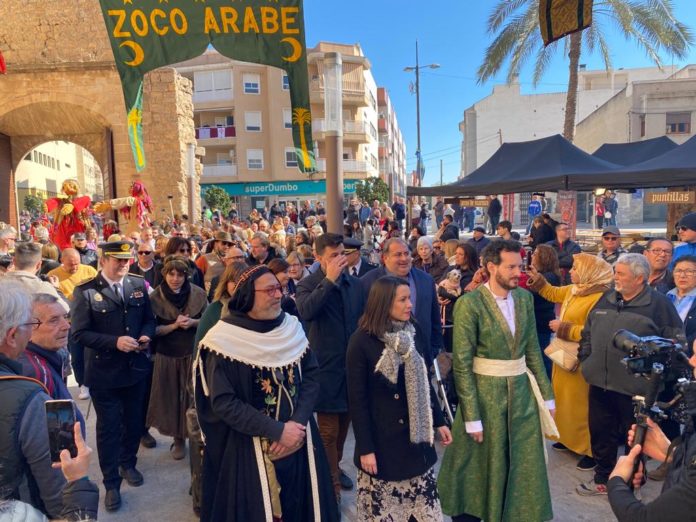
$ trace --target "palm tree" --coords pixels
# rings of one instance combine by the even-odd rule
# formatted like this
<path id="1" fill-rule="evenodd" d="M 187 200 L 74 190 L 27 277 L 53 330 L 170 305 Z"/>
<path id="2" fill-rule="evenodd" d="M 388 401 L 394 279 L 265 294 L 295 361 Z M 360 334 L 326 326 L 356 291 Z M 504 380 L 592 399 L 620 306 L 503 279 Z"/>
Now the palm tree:
<path id="1" fill-rule="evenodd" d="M 609 43 L 606 38 L 606 27 L 611 24 L 615 25 L 627 40 L 634 40 L 638 47 L 642 48 L 658 67 L 662 67 L 662 53 L 681 59 L 686 57 L 688 48 L 693 40 L 693 34 L 689 28 L 674 18 L 672 0 L 594 0 L 592 25 L 584 31 L 573 33 L 544 47 L 538 25 L 539 0 L 499 0 L 488 17 L 487 30 L 496 37 L 486 50 L 485 57 L 477 72 L 478 83 L 483 83 L 500 71 L 509 58 L 507 80 L 510 84 L 528 60 L 534 59 L 533 82 L 536 86 L 547 69 L 553 54 L 562 45 L 569 58 L 569 74 L 563 136 L 570 141 L 574 140 L 579 61 L 583 49 L 600 52 L 607 71 L 612 68 Z"/>

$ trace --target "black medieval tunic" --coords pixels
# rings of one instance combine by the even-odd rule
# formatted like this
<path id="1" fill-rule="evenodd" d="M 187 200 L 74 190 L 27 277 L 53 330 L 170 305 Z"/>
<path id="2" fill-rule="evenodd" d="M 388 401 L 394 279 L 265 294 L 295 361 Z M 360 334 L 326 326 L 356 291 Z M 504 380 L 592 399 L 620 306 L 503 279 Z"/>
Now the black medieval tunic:
<path id="1" fill-rule="evenodd" d="M 195 365 L 195 393 L 196 407 L 206 446 L 203 464 L 201 522 L 274 521 L 271 504 L 273 480 L 269 477 L 263 455 L 264 444 L 279 440 L 286 421 L 292 420 L 308 427 L 304 446 L 293 454 L 272 463 L 279 486 L 283 522 L 335 521 L 339 519 L 328 465 L 313 414 L 319 388 L 317 380 L 318 364 L 314 355 L 306 345 L 291 363 L 278 367 L 249 363 L 248 357 L 241 357 L 245 362 L 235 359 L 235 338 L 229 338 L 229 347 L 222 353 L 206 345 L 210 334 L 227 321 L 270 337 L 280 323 L 287 326 L 287 321 L 297 321 L 291 316 L 283 314 L 276 321 L 256 321 L 238 316 L 221 320 L 201 342 L 199 360 Z"/>

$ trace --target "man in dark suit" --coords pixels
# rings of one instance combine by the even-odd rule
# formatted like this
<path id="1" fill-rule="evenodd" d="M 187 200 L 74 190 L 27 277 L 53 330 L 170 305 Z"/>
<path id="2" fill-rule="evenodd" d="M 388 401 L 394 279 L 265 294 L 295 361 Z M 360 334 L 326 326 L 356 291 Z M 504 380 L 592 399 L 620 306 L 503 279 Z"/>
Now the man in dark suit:
<path id="1" fill-rule="evenodd" d="M 352 481 L 339 468 L 350 420 L 348 409 L 346 375 L 346 352 L 349 339 L 357 327 L 357 322 L 362 313 L 365 301 L 359 281 L 346 273 L 347 259 L 344 253 L 343 236 L 328 232 L 315 238 L 314 249 L 320 268 L 299 282 L 296 293 L 296 304 L 305 328 L 310 345 L 317 357 L 320 369 L 319 375 L 320 393 L 315 409 L 317 413 L 317 421 L 331 471 L 335 491 L 338 499 L 341 488 L 349 489 L 353 487 Z"/>
<path id="2" fill-rule="evenodd" d="M 123 478 L 132 486 L 141 486 L 144 477 L 136 468 L 137 452 L 144 425 L 143 405 L 145 400 L 149 369 L 147 350 L 149 343 L 155 336 L 155 321 L 144 279 L 127 271 L 133 245 L 125 240 L 101 245 L 100 272 L 97 277 L 76 287 L 74 294 L 72 329 L 75 340 L 85 347 L 85 383 L 89 388 L 98 418 L 96 430 L 98 456 L 106 491 L 105 506 L 108 511 L 115 511 L 121 506 L 120 485 Z"/>
<path id="3" fill-rule="evenodd" d="M 433 359 L 441 349 L 443 345 L 442 328 L 440 317 L 440 310 L 435 289 L 435 283 L 432 277 L 428 274 L 412 267 L 412 257 L 406 242 L 400 238 L 391 238 L 385 242 L 383 250 L 383 260 L 384 266 L 371 271 L 359 280 L 362 285 L 365 298 L 369 295 L 370 288 L 375 281 L 385 275 L 394 275 L 408 280 L 411 292 L 412 312 L 419 327 L 416 331 L 416 342 L 422 350 L 429 368 L 432 363 Z"/>
<path id="4" fill-rule="evenodd" d="M 347 269 L 349 274 L 355 277 L 360 278 L 370 271 L 378 267 L 370 263 L 365 256 L 362 256 L 360 250 L 363 245 L 363 243 L 359 240 L 352 238 L 344 237 L 343 244 L 345 248 L 344 252 L 347 262 Z"/>

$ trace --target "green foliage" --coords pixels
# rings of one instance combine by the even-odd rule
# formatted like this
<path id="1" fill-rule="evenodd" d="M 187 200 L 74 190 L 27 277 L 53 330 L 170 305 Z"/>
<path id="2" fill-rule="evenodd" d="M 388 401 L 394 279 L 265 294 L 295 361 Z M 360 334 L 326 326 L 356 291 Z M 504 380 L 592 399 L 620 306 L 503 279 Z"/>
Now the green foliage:
<path id="1" fill-rule="evenodd" d="M 388 202 L 389 198 L 389 187 L 382 179 L 378 177 L 369 178 L 356 183 L 356 194 L 358 198 L 370 204 L 376 199 L 381 202 Z"/>
<path id="2" fill-rule="evenodd" d="M 28 210 L 34 217 L 42 213 L 43 205 L 43 199 L 38 196 L 30 194 L 26 194 L 23 203 L 24 209 Z"/>
<path id="3" fill-rule="evenodd" d="M 231 206 L 232 201 L 228 193 L 223 189 L 214 185 L 206 189 L 203 193 L 203 198 L 211 210 L 217 209 L 223 214 L 227 214 Z"/>
<path id="4" fill-rule="evenodd" d="M 674 17 L 673 0 L 612 0 L 593 3 L 593 24 L 582 32 L 582 49 L 591 52 L 598 51 L 607 69 L 612 68 L 610 47 L 606 38 L 607 27 L 617 27 L 626 40 L 634 42 L 658 66 L 664 65 L 661 56 L 671 56 L 682 60 L 686 57 L 693 39 L 692 31 Z M 538 84 L 547 69 L 552 54 L 559 49 L 568 50 L 568 36 L 544 48 L 538 25 L 539 0 L 499 0 L 489 15 L 487 29 L 493 39 L 477 72 L 478 82 L 483 83 L 492 78 L 508 63 L 507 81 L 512 82 L 528 61 L 534 62 L 533 83 Z"/>

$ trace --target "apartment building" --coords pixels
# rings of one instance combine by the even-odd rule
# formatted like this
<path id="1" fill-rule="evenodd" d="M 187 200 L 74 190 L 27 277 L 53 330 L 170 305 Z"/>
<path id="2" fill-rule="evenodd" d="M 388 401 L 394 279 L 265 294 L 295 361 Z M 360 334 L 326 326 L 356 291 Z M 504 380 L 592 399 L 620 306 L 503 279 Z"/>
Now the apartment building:
<path id="1" fill-rule="evenodd" d="M 198 145 L 206 149 L 201 180 L 202 189 L 213 184 L 220 186 L 235 198 L 242 214 L 253 208 L 268 207 L 275 201 L 297 204 L 306 199 L 325 199 L 326 171 L 323 66 L 325 52 L 340 52 L 343 62 L 343 160 L 344 192 L 348 196 L 355 191 L 355 181 L 379 175 L 377 87 L 370 70 L 370 64 L 359 46 L 321 42 L 316 46 L 307 50 L 313 139 L 319 172 L 310 178 L 299 170 L 292 141 L 291 112 L 288 77 L 281 69 L 231 60 L 210 49 L 200 56 L 175 66 L 179 72 L 193 81 L 194 116 Z"/>
<path id="2" fill-rule="evenodd" d="M 489 159 L 503 142 L 516 142 L 532 140 L 563 133 L 566 91 L 540 94 L 522 94 L 520 82 L 516 81 L 510 84 L 495 85 L 491 94 L 467 108 L 458 127 L 462 134 L 460 179 L 474 171 Z M 645 80 L 664 80 L 676 71 L 676 67 L 605 70 L 585 70 L 582 65 L 579 74 L 576 121 L 581 122 L 633 82 Z M 513 200 L 505 201 L 506 215 L 512 218 L 514 223 L 527 224 L 526 210 L 530 197 L 528 193 L 521 198 L 517 194 Z M 591 220 L 590 205 L 592 198 L 589 194 L 581 193 L 578 198 L 578 222 Z M 553 211 L 555 195 L 551 194 L 548 200 Z M 604 122 L 612 128 L 616 122 Z"/>
<path id="3" fill-rule="evenodd" d="M 24 209 L 24 199 L 27 194 L 35 195 L 44 199 L 56 196 L 60 193 L 62 184 L 67 179 L 76 179 L 82 194 L 88 195 L 94 200 L 103 198 L 103 178 L 101 169 L 92 155 L 84 148 L 71 142 L 61 141 L 50 141 L 37 146 L 28 153 L 19 165 L 15 174 L 15 179 L 18 205 L 20 210 Z"/>
<path id="4" fill-rule="evenodd" d="M 378 86 L 377 93 L 378 115 L 379 157 L 379 169 L 380 177 L 390 187 L 390 201 L 397 195 L 405 197 L 407 183 L 406 166 L 406 149 L 398 123 L 395 111 L 386 89 Z"/>
<path id="5" fill-rule="evenodd" d="M 578 123 L 574 144 L 589 153 L 594 153 L 603 143 L 629 143 L 664 136 L 668 137 L 678 144 L 682 144 L 694 135 L 694 118 L 696 114 L 696 65 L 691 64 L 676 71 L 667 78 L 633 81 L 599 108 Z M 638 190 L 633 193 L 618 193 L 619 210 L 617 214 L 618 224 L 638 224 L 654 222 L 664 223 L 667 213 L 667 205 L 652 205 L 644 204 L 644 191 Z"/>

